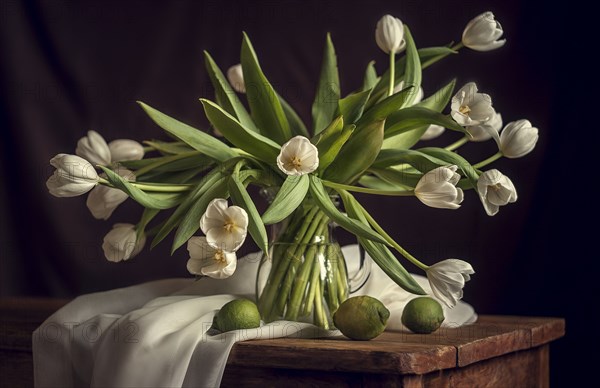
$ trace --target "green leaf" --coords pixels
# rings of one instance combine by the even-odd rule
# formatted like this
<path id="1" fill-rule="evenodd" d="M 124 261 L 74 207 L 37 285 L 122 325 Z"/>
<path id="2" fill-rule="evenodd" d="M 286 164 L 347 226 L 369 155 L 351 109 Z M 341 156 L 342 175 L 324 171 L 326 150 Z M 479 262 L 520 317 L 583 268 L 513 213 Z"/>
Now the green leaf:
<path id="1" fill-rule="evenodd" d="M 109 182 L 116 188 L 121 190 L 130 196 L 134 200 L 146 208 L 157 209 L 167 209 L 176 206 L 182 200 L 186 193 L 148 193 L 136 187 L 113 171 L 108 168 L 103 166 L 99 166 L 106 174 Z"/>
<path id="2" fill-rule="evenodd" d="M 367 239 L 387 244 L 387 243 L 377 232 L 340 212 L 332 202 L 321 181 L 319 178 L 313 175 L 309 175 L 310 179 L 310 185 L 309 189 L 312 197 L 323 212 L 331 219 L 345 229 L 359 237 L 363 237 Z"/>
<path id="3" fill-rule="evenodd" d="M 380 150 L 383 140 L 384 120 L 375 122 L 359 131 L 357 128 L 343 146 L 335 159 L 323 173 L 324 179 L 339 183 L 351 184 L 356 179 L 358 179 L 363 172 L 370 167 Z"/>
<path id="4" fill-rule="evenodd" d="M 425 295 L 426 293 L 396 258 L 390 250 L 383 244 L 365 239 L 359 237 L 359 242 L 380 268 L 397 284 L 406 291 L 416 294 Z M 351 194 L 341 189 L 339 192 L 349 217 L 356 220 L 369 227 L 369 223 L 363 213 L 366 211 Z"/>
<path id="5" fill-rule="evenodd" d="M 422 69 L 424 69 L 430 65 L 447 56 L 453 54 L 457 54 L 457 52 L 447 47 L 430 47 L 428 48 L 423 48 L 418 50 L 419 60 L 422 65 Z M 373 106 L 382 96 L 386 94 L 389 86 L 390 73 L 389 69 L 383 73 L 374 89 L 367 106 Z M 397 85 L 404 77 L 407 57 L 405 55 L 395 62 L 395 80 L 394 85 Z"/>
<path id="6" fill-rule="evenodd" d="M 382 148 L 385 149 L 406 149 L 410 148 L 416 144 L 427 129 L 428 125 L 423 125 L 413 130 L 395 135 L 384 140 Z M 453 94 L 456 80 L 454 79 L 431 96 L 414 106 L 430 109 L 437 112 L 441 112 L 445 108 Z M 393 120 L 393 115 L 387 119 L 388 121 Z"/>
<path id="7" fill-rule="evenodd" d="M 201 182 L 197 185 L 195 189 L 191 191 L 170 217 L 164 222 L 161 228 L 157 233 L 152 241 L 151 248 L 153 248 L 163 240 L 174 228 L 178 226 L 181 220 L 188 212 L 192 206 L 208 188 L 212 186 L 224 177 L 218 168 L 205 176 Z"/>
<path id="8" fill-rule="evenodd" d="M 293 108 L 280 96 L 278 94 L 278 97 L 286 117 L 290 125 L 291 130 L 294 136 L 299 136 L 297 135 L 303 136 L 309 138 L 310 136 L 306 127 L 304 123 Z"/>
<path id="9" fill-rule="evenodd" d="M 320 143 L 318 147 L 319 151 L 319 164 L 318 171 L 321 172 L 325 170 L 336 158 L 339 154 L 342 148 L 351 136 L 353 133 L 356 127 L 354 124 L 344 127 L 339 135 L 329 141 L 324 141 Z"/>
<path id="10" fill-rule="evenodd" d="M 253 119 L 262 134 L 273 140 L 278 144 L 282 144 L 292 137 L 290 126 L 280 101 L 275 91 L 263 73 L 252 45 L 246 33 L 243 33 L 243 39 L 241 53 L 241 61 L 248 101 Z"/>
<path id="11" fill-rule="evenodd" d="M 318 88 L 312 107 L 313 129 L 314 134 L 317 134 L 327 127 L 334 118 L 338 107 L 338 101 L 340 97 L 340 85 L 335 51 L 329 32 L 327 35 L 325 48 L 323 56 L 323 60 Z"/>
<path id="12" fill-rule="evenodd" d="M 477 182 L 479 178 L 479 174 L 468 161 L 453 151 L 449 151 L 442 148 L 427 147 L 429 148 L 424 148 L 417 150 L 423 153 L 442 160 L 447 162 L 449 164 L 458 166 L 462 172 L 462 175 L 466 177 L 470 182 L 472 187 L 475 188 L 477 187 Z"/>
<path id="13" fill-rule="evenodd" d="M 152 147 L 158 151 L 163 154 L 178 154 L 187 152 L 194 151 L 194 149 L 185 143 L 180 141 L 174 142 L 166 142 L 155 140 L 150 141 L 144 141 L 143 143 L 151 147 Z"/>
<path id="14" fill-rule="evenodd" d="M 437 124 L 449 129 L 467 134 L 468 133 L 465 128 L 461 126 L 451 118 L 441 113 L 422 107 L 413 106 L 411 107 L 405 108 L 391 114 L 386 122 L 385 133 L 385 139 L 424 126 L 428 126 L 432 124 Z"/>
<path id="15" fill-rule="evenodd" d="M 204 108 L 206 116 L 209 120 L 231 143 L 261 160 L 271 164 L 275 163 L 275 161 L 280 151 L 280 146 L 270 139 L 256 132 L 249 130 L 241 124 L 233 117 L 212 101 L 204 99 L 200 99 Z"/>
<path id="16" fill-rule="evenodd" d="M 361 128 L 379 120 L 385 120 L 388 116 L 397 111 L 400 107 L 404 106 L 405 102 L 413 92 L 411 87 L 408 87 L 399 92 L 392 95 L 386 98 L 369 109 L 365 112 L 357 123 L 357 131 L 360 132 Z"/>
<path id="17" fill-rule="evenodd" d="M 411 93 L 409 93 L 401 108 L 407 107 L 412 105 L 421 85 L 421 79 L 422 75 L 421 70 L 421 65 L 418 52 L 409 28 L 405 23 L 404 28 L 404 35 L 406 42 L 406 67 L 404 77 L 404 86 L 413 88 Z"/>
<path id="18" fill-rule="evenodd" d="M 351 94 L 342 99 L 339 100 L 339 109 L 340 113 L 345 119 L 348 124 L 357 122 L 361 118 L 366 104 L 369 98 L 371 92 L 371 88 L 361 92 Z"/>
<path id="19" fill-rule="evenodd" d="M 265 227 L 258 211 L 249 194 L 244 186 L 236 175 L 231 175 L 228 185 L 230 194 L 234 204 L 243 208 L 247 212 L 249 220 L 248 231 L 259 248 L 264 252 L 268 252 L 268 239 Z"/>
<path id="20" fill-rule="evenodd" d="M 291 214 L 303 201 L 309 188 L 309 179 L 308 175 L 302 175 L 298 176 L 288 176 L 279 190 L 272 203 L 261 217 L 264 224 L 273 224 L 281 221 Z"/>
<path id="21" fill-rule="evenodd" d="M 381 150 L 372 166 L 374 168 L 383 168 L 395 165 L 406 163 L 410 165 L 419 171 L 423 172 L 427 172 L 437 167 L 447 165 L 444 161 L 415 150 L 405 150 L 401 149 L 395 150 Z"/>
<path id="22" fill-rule="evenodd" d="M 244 106 L 222 72 L 208 52 L 204 51 L 206 67 L 215 91 L 216 96 L 218 96 L 219 105 L 227 112 L 233 116 L 245 127 L 254 132 L 258 132 L 254 122 Z"/>
<path id="23" fill-rule="evenodd" d="M 138 101 L 138 103 L 156 124 L 169 133 L 173 135 L 195 149 L 219 161 L 223 161 L 236 156 L 235 152 L 222 142 L 216 138 L 166 115 L 142 102 Z"/>
<path id="24" fill-rule="evenodd" d="M 387 168 L 383 169 L 379 168 L 371 168 L 368 170 L 381 179 L 402 188 L 414 188 L 417 184 L 423 174 L 416 174 L 408 172 Z"/>
<path id="25" fill-rule="evenodd" d="M 194 202 L 181 221 L 176 232 L 171 250 L 171 254 L 189 240 L 196 232 L 200 227 L 200 219 L 205 212 L 209 204 L 213 199 L 218 198 L 228 199 L 229 195 L 227 189 L 227 185 L 228 177 L 221 177 L 197 199 Z"/>
<path id="26" fill-rule="evenodd" d="M 370 61 L 365 71 L 363 82 L 362 91 L 365 91 L 373 89 L 377 83 L 379 79 L 376 72 L 375 66 L 375 61 Z"/>
<path id="27" fill-rule="evenodd" d="M 358 183 L 363 186 L 372 189 L 387 191 L 396 191 L 405 190 L 409 191 L 405 186 L 401 186 L 390 183 L 381 179 L 376 176 L 370 175 L 364 175 L 359 179 Z"/>

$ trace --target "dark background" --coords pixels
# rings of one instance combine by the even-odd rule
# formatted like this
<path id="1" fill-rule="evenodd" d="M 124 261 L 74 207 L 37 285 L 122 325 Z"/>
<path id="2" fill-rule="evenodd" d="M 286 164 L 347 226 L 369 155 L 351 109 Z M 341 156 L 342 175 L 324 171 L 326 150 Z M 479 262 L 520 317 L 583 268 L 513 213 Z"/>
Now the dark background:
<path id="1" fill-rule="evenodd" d="M 595 75 L 585 75 L 596 45 L 585 40 L 586 28 L 596 23 L 576 1 L 560 6 L 540 1 L 381 1 L 355 2 L 291 1 L 239 2 L 229 1 L 0 1 L 1 140 L 0 149 L 0 296 L 19 295 L 66 297 L 167 277 L 187 276 L 185 248 L 170 257 L 168 242 L 125 263 L 113 264 L 103 259 L 101 240 L 115 222 L 136 222 L 142 210 L 130 201 L 120 207 L 107 222 L 94 220 L 85 206 L 85 197 L 57 199 L 49 195 L 44 184 L 53 171 L 47 161 L 58 152 L 74 153 L 77 140 L 92 128 L 107 138 L 166 139 L 161 130 L 150 121 L 133 101 L 141 100 L 193 126 L 209 128 L 197 98 L 214 96 L 203 63 L 202 50 L 208 50 L 223 70 L 238 62 L 242 29 L 249 33 L 267 77 L 307 122 L 318 77 L 325 34 L 330 30 L 338 56 L 343 95 L 359 87 L 366 64 L 375 58 L 379 72 L 386 70 L 387 58 L 374 43 L 375 22 L 387 12 L 409 24 L 419 48 L 459 41 L 466 22 L 481 12 L 491 9 L 503 25 L 508 43 L 500 50 L 481 54 L 466 49 L 424 71 L 424 89 L 428 95 L 456 76 L 460 85 L 472 80 L 493 97 L 495 107 L 507 122 L 527 117 L 540 131 L 540 141 L 532 154 L 518 160 L 501 160 L 494 165 L 513 180 L 519 194 L 519 202 L 502 208 L 496 217 L 488 217 L 472 191 L 459 211 L 437 210 L 423 206 L 413 198 L 360 198 L 397 240 L 428 264 L 453 256 L 470 261 L 478 272 L 465 289 L 465 298 L 479 313 L 554 316 L 567 318 L 567 336 L 552 346 L 552 382 L 557 386 L 583 386 L 584 371 L 598 358 L 577 350 L 599 342 L 596 327 L 598 282 L 594 280 L 599 256 L 592 247 L 597 228 L 594 193 L 589 183 L 597 180 L 593 166 L 583 161 L 597 130 L 593 107 Z M 460 152 L 475 163 L 496 152 L 492 141 L 463 147 Z M 445 146 L 459 137 L 452 132 L 430 144 Z"/>

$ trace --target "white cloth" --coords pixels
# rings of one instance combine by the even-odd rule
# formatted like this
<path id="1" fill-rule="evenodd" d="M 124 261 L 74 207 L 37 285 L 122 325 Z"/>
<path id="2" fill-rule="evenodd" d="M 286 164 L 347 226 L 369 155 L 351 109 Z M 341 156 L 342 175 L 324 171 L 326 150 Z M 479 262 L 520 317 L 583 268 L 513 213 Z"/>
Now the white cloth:
<path id="1" fill-rule="evenodd" d="M 36 387 L 217 387 L 220 383 L 230 350 L 236 341 L 285 337 L 309 338 L 341 336 L 338 330 L 325 331 L 310 324 L 284 321 L 271 322 L 256 329 L 235 331 L 214 335 L 207 333 L 215 314 L 225 303 L 241 296 L 253 297 L 260 254 L 252 254 L 240 259 L 236 273 L 226 280 L 202 279 L 198 282 L 191 279 L 167 279 L 119 289 L 80 296 L 49 317 L 33 334 L 34 377 Z M 387 277 L 377 266 L 373 264 L 368 282 L 355 295 L 369 295 L 381 300 L 391 312 L 387 330 L 403 330 L 400 319 L 404 305 L 415 296 L 403 290 Z M 458 326 L 474 322 L 477 317 L 472 307 L 460 301 L 454 309 L 445 309 L 445 326 Z M 351 274 L 357 262 L 358 248 L 354 245 L 342 248 Z M 431 290 L 425 277 L 414 276 L 426 291 Z"/>

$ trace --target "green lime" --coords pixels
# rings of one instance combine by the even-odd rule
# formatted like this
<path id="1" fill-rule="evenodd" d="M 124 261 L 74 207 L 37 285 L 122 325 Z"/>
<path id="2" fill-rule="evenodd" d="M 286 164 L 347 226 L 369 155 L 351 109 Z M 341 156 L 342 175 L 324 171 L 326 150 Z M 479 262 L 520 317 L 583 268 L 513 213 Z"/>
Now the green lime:
<path id="1" fill-rule="evenodd" d="M 428 334 L 437 330 L 445 319 L 442 307 L 437 301 L 429 297 L 417 297 L 419 298 L 412 299 L 404 308 L 401 319 L 402 323 L 409 329 L 415 333 L 424 334 Z"/>
<path id="2" fill-rule="evenodd" d="M 225 304 L 214 318 L 212 327 L 222 332 L 234 330 L 256 328 L 260 326 L 260 314 L 255 303 L 247 299 L 236 299 Z"/>
<path id="3" fill-rule="evenodd" d="M 386 324 L 390 314 L 389 310 L 378 299 L 368 296 L 357 296 L 348 299 L 342 303 L 335 313 L 333 318 L 335 326 L 346 336 L 355 340 L 369 340 L 378 336 L 385 330 Z"/>

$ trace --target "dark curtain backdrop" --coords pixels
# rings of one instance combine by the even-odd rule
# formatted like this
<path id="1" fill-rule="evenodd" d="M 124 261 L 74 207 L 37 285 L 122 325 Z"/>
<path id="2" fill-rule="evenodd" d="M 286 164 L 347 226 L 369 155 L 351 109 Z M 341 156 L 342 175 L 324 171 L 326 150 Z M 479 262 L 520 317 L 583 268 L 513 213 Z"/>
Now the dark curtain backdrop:
<path id="1" fill-rule="evenodd" d="M 338 56 L 343 94 L 359 87 L 366 64 L 375 58 L 379 72 L 385 70 L 387 58 L 374 43 L 375 22 L 387 12 L 409 23 L 418 46 L 444 45 L 460 38 L 464 25 L 477 14 L 490 9 L 502 23 L 508 43 L 502 49 L 484 54 L 466 50 L 424 71 L 424 88 L 427 95 L 456 76 L 460 85 L 472 80 L 491 96 L 506 122 L 527 117 L 541 132 L 536 151 L 523 159 L 498 161 L 494 166 L 512 178 L 518 190 L 519 202 L 502 208 L 496 217 L 488 217 L 472 191 L 459 211 L 437 210 L 423 206 L 415 198 L 360 198 L 376 218 L 404 245 L 429 264 L 452 256 L 470 261 L 478 272 L 465 289 L 465 297 L 480 313 L 560 316 L 568 318 L 568 337 L 553 345 L 552 371 L 556 384 L 594 361 L 594 356 L 572 357 L 580 344 L 599 343 L 596 332 L 597 302 L 581 303 L 590 295 L 598 295 L 598 284 L 592 280 L 598 254 L 580 238 L 579 214 L 595 221 L 595 206 L 583 207 L 594 195 L 586 191 L 586 180 L 576 174 L 587 167 L 575 156 L 582 154 L 590 135 L 598 127 L 583 121 L 596 113 L 585 105 L 585 89 L 594 90 L 582 72 L 590 58 L 578 27 L 595 22 L 573 2 L 561 6 L 539 1 L 367 1 L 363 2 L 281 1 L 248 2 L 224 1 L 74 1 L 52 0 L 32 1 L 2 0 L 0 12 L 1 147 L 0 160 L 0 295 L 26 295 L 68 297 L 160 278 L 185 276 L 186 251 L 182 248 L 171 257 L 168 242 L 127 262 L 113 265 L 104 259 L 100 244 L 113 222 L 137 222 L 141 209 L 130 201 L 120 207 L 107 222 L 92 219 L 85 205 L 85 197 L 60 200 L 49 195 L 44 184 L 52 170 L 47 161 L 58 152 L 74 153 L 76 141 L 92 128 L 107 138 L 166 139 L 135 103 L 139 99 L 185 122 L 201 128 L 209 128 L 197 98 L 214 96 L 204 68 L 202 50 L 208 50 L 223 70 L 238 62 L 242 30 L 249 33 L 268 79 L 308 122 L 327 31 L 331 32 Z M 497 150 L 492 142 L 466 146 L 460 151 L 473 161 L 481 160 Z M 459 137 L 453 132 L 431 144 L 446 145 Z"/>

